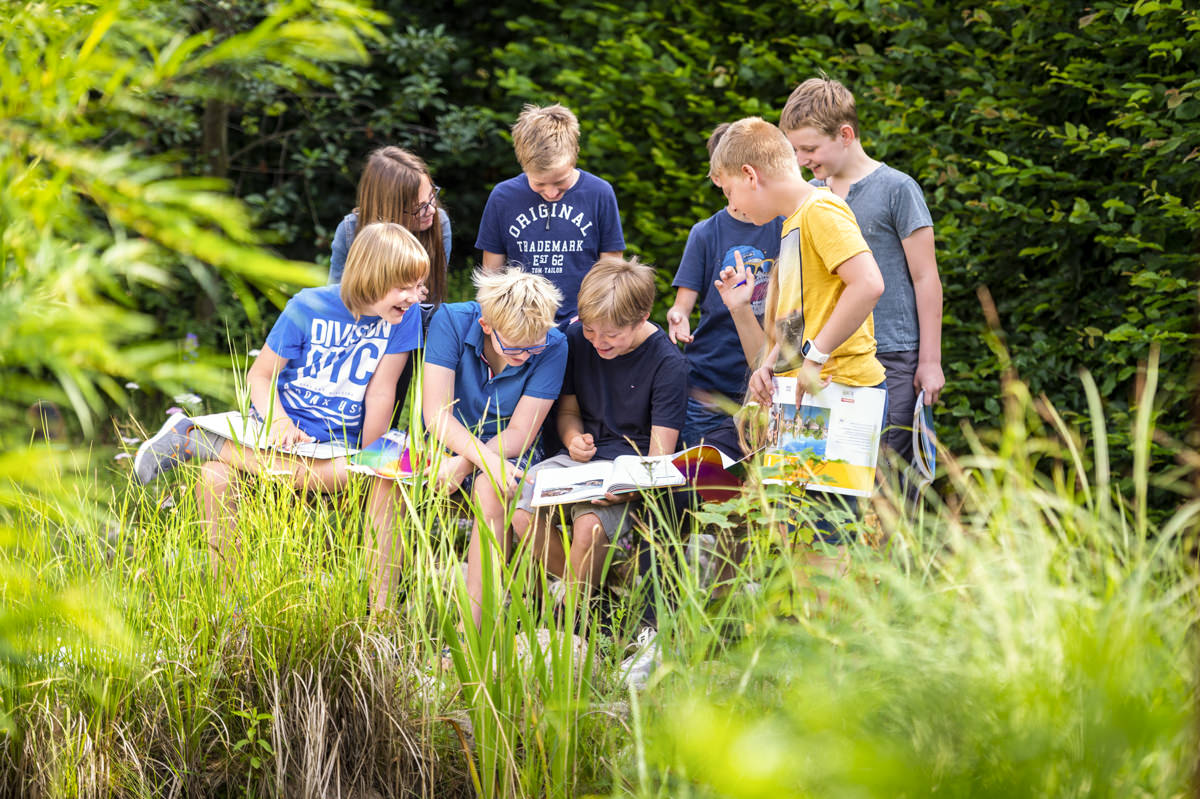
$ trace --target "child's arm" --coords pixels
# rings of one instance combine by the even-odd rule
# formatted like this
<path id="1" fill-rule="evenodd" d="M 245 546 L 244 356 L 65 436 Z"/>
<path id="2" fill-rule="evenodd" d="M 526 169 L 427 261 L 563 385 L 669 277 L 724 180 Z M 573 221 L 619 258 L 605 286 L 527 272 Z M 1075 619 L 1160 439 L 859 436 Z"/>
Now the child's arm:
<path id="1" fill-rule="evenodd" d="M 576 394 L 564 394 L 559 397 L 559 406 L 557 418 L 557 426 L 560 438 L 566 447 L 571 458 L 579 462 L 588 462 L 595 456 L 596 450 L 593 437 L 584 432 L 580 407 Z"/>
<path id="2" fill-rule="evenodd" d="M 555 400 L 522 395 L 506 427 L 485 445 L 504 458 L 517 457 L 523 454 L 537 436 Z"/>
<path id="3" fill-rule="evenodd" d="M 754 365 L 765 343 L 764 332 L 753 312 L 751 301 L 755 287 L 755 277 L 753 271 L 744 264 L 740 251 L 735 251 L 736 267 L 725 267 L 714 284 L 733 320 L 747 363 Z"/>
<path id="4" fill-rule="evenodd" d="M 933 227 L 921 227 L 901 242 L 907 261 L 914 288 L 920 334 L 919 359 L 913 383 L 918 390 L 925 390 L 925 404 L 935 404 L 945 383 L 941 362 L 941 327 L 943 307 L 943 293 L 936 261 Z"/>
<path id="5" fill-rule="evenodd" d="M 485 271 L 490 272 L 497 272 L 503 269 L 507 262 L 507 257 L 503 254 L 491 252 L 484 250 L 482 253 L 482 266 Z"/>
<path id="6" fill-rule="evenodd" d="M 852 256 L 837 267 L 834 272 L 846 285 L 825 325 L 811 339 L 818 350 L 825 353 L 832 353 L 867 319 L 883 291 L 884 283 L 874 258 L 868 250 Z M 773 368 L 781 347 L 778 341 L 764 361 L 764 365 L 752 374 L 749 387 L 750 393 L 762 404 L 771 404 Z M 821 365 L 806 359 L 798 376 L 799 387 L 810 393 L 814 393 L 824 386 L 820 378 Z"/>
<path id="7" fill-rule="evenodd" d="M 662 426 L 652 426 L 648 455 L 653 456 L 673 454 L 678 440 L 679 430 Z"/>
<path id="8" fill-rule="evenodd" d="M 423 372 L 422 395 L 422 411 L 424 422 L 436 441 L 456 455 L 443 463 L 443 472 L 440 476 L 447 484 L 457 486 L 476 467 L 498 479 L 502 473 L 514 489 L 520 474 L 504 466 L 502 457 L 470 432 L 453 414 L 455 374 L 453 370 L 426 361 Z"/>
<path id="9" fill-rule="evenodd" d="M 672 343 L 690 343 L 693 339 L 690 330 L 690 316 L 695 306 L 698 295 L 697 291 L 679 286 L 673 306 L 669 309 L 666 316 L 668 323 L 668 334 Z"/>
<path id="10" fill-rule="evenodd" d="M 386 354 L 381 358 L 367 385 L 364 398 L 364 413 L 361 437 L 361 445 L 365 447 L 380 438 L 388 430 L 394 409 L 396 385 L 410 355 L 408 352 Z"/>
<path id="11" fill-rule="evenodd" d="M 279 400 L 276 385 L 279 373 L 286 367 L 288 360 L 274 352 L 269 346 L 264 344 L 248 372 L 247 380 L 253 405 L 264 418 L 270 420 L 270 428 L 267 440 L 268 445 L 283 448 L 287 448 L 299 443 L 313 441 L 312 437 L 301 430 L 290 418 Z"/>

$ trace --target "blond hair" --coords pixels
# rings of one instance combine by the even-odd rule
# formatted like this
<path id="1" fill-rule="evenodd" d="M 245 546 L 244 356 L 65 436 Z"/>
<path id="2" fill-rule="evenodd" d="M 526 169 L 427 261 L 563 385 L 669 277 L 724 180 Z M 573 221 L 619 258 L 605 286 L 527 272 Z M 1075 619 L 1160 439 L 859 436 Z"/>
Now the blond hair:
<path id="1" fill-rule="evenodd" d="M 476 288 L 476 298 L 481 308 L 481 318 L 509 342 L 541 342 L 554 325 L 555 315 L 562 300 L 562 293 L 545 277 L 523 271 L 519 265 L 511 265 L 500 272 L 490 272 L 480 269 L 473 274 L 473 281 Z"/>
<path id="2" fill-rule="evenodd" d="M 583 278 L 578 296 L 578 317 L 583 324 L 608 324 L 618 327 L 628 327 L 646 320 L 652 311 L 656 293 L 653 267 L 640 263 L 636 257 L 626 259 L 612 254 L 600 258 Z"/>
<path id="3" fill-rule="evenodd" d="M 794 150 L 781 130 L 759 117 L 748 117 L 733 123 L 722 133 L 710 159 L 710 177 L 716 179 L 723 175 L 739 174 L 743 165 L 748 165 L 766 176 L 778 176 L 795 173 L 798 169 Z"/>
<path id="4" fill-rule="evenodd" d="M 560 104 L 543 107 L 527 104 L 511 129 L 515 154 L 524 172 L 544 172 L 575 164 L 578 156 L 579 123 L 576 117 L 570 110 Z"/>
<path id="5" fill-rule="evenodd" d="M 420 183 L 423 175 L 433 183 L 427 164 L 415 154 L 396 146 L 386 146 L 373 151 L 368 155 L 357 189 L 357 213 L 359 227 L 378 222 L 390 222 L 402 224 L 417 237 L 429 256 L 430 272 L 428 283 L 431 302 L 440 303 L 445 300 L 447 260 L 443 240 L 440 207 L 435 200 L 432 226 L 424 230 L 419 230 L 418 218 L 413 212 L 420 203 Z"/>
<path id="6" fill-rule="evenodd" d="M 340 288 L 340 295 L 348 310 L 356 317 L 367 315 L 370 306 L 380 301 L 394 288 L 411 286 L 428 278 L 429 270 L 429 256 L 415 236 L 400 224 L 384 222 L 367 225 L 358 230 L 348 253 Z"/>
<path id="7" fill-rule="evenodd" d="M 836 135 L 843 125 L 850 125 L 856 137 L 859 137 L 859 124 L 854 95 L 842 84 L 835 80 L 823 76 L 808 79 L 795 88 L 789 97 L 781 113 L 780 128 L 786 132 L 808 127 L 814 128 L 831 137 Z"/>

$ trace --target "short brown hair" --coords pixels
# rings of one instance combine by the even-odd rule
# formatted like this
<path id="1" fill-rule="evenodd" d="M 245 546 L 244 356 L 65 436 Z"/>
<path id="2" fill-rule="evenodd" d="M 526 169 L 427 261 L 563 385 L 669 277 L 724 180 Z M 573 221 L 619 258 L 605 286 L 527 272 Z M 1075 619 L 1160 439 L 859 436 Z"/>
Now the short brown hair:
<path id="1" fill-rule="evenodd" d="M 524 171 L 542 172 L 576 164 L 578 156 L 579 124 L 574 114 L 560 103 L 544 107 L 527 104 L 511 129 L 516 157 Z"/>
<path id="2" fill-rule="evenodd" d="M 823 76 L 808 79 L 795 88 L 789 97 L 781 114 L 780 127 L 786 132 L 806 127 L 814 128 L 829 136 L 835 136 L 843 125 L 850 125 L 856 137 L 859 137 L 859 124 L 854 96 L 843 84 L 835 80 Z"/>
<path id="3" fill-rule="evenodd" d="M 511 342 L 532 342 L 544 338 L 555 323 L 555 316 L 562 299 L 561 291 L 543 276 L 526 272 L 517 263 L 497 272 L 490 272 L 480 269 L 473 274 L 473 281 L 476 287 L 476 299 L 480 306 L 482 319 Z"/>
<path id="4" fill-rule="evenodd" d="M 628 327 L 641 322 L 648 318 L 653 308 L 656 292 L 653 267 L 640 263 L 636 257 L 626 258 L 614 255 L 608 255 L 600 258 L 583 278 L 578 296 L 578 313 L 580 321 L 585 324 L 609 324 L 619 327 Z"/>
<path id="5" fill-rule="evenodd" d="M 437 304 L 445 300 L 447 260 L 443 242 L 441 218 L 436 201 L 432 225 L 424 231 L 418 230 L 418 219 L 412 212 L 420 203 L 419 191 L 422 175 L 433 183 L 427 164 L 415 154 L 396 146 L 386 146 L 373 151 L 368 155 L 357 189 L 357 212 L 359 228 L 375 222 L 390 222 L 402 224 L 417 237 L 429 255 L 430 273 L 428 284 L 431 300 Z"/>
<path id="6" fill-rule="evenodd" d="M 713 129 L 706 143 L 707 150 L 710 158 L 713 154 L 720 141 L 730 126 L 730 123 L 726 122 L 720 124 Z"/>
<path id="7" fill-rule="evenodd" d="M 381 301 L 393 288 L 413 285 L 426 279 L 429 273 L 429 258 L 424 248 L 412 233 L 400 224 L 383 222 L 370 224 L 358 230 L 348 253 L 340 288 L 340 295 L 348 310 L 356 317 L 366 314 L 370 305 Z"/>
<path id="8" fill-rule="evenodd" d="M 743 165 L 748 165 L 768 175 L 782 175 L 798 171 L 795 153 L 784 133 L 777 127 L 758 117 L 749 117 L 734 122 L 724 132 L 710 158 L 710 177 L 717 178 L 721 175 L 738 173 Z"/>

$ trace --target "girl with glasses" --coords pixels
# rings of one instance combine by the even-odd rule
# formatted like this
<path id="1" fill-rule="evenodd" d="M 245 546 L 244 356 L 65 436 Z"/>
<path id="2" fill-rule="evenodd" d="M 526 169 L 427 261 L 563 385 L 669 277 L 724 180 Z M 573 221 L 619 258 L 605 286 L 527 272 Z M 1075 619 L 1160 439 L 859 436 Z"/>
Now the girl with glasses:
<path id="1" fill-rule="evenodd" d="M 367 159 L 357 190 L 357 207 L 338 224 L 334 237 L 330 269 L 330 284 L 340 283 L 346 256 L 356 231 L 361 225 L 377 222 L 391 222 L 401 224 L 415 236 L 429 254 L 430 274 L 428 284 L 429 300 L 436 305 L 445 300 L 446 270 L 451 248 L 451 227 L 449 217 L 438 203 L 439 188 L 434 184 L 425 161 L 412 153 L 397 146 L 387 146 L 371 152 Z"/>

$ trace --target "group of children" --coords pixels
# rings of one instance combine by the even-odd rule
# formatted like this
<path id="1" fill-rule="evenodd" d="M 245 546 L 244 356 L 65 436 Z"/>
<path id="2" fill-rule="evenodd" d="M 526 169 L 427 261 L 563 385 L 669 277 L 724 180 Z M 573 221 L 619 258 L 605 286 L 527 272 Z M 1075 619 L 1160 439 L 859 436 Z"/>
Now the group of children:
<path id="1" fill-rule="evenodd" d="M 770 402 L 773 375 L 796 369 L 803 386 L 814 390 L 825 382 L 888 387 L 889 409 L 884 444 L 902 455 L 918 388 L 931 403 L 944 385 L 940 365 L 941 299 L 931 222 L 920 188 L 912 179 L 868 157 L 861 146 L 854 98 L 840 83 L 821 77 L 799 85 L 783 109 L 780 128 L 754 117 L 718 127 L 709 139 L 710 179 L 725 192 L 727 207 L 692 228 L 674 283 L 678 291 L 664 330 L 650 320 L 656 294 L 654 269 L 622 254 L 625 247 L 615 193 L 605 180 L 577 168 L 579 125 L 563 106 L 526 107 L 511 131 L 522 174 L 496 185 L 485 206 L 476 246 L 482 253 L 474 301 L 445 303 L 450 223 L 424 161 L 392 146 L 371 153 L 360 182 L 357 207 L 336 230 L 330 286 L 303 290 L 288 302 L 248 377 L 254 411 L 269 423 L 274 452 L 251 450 L 197 428 L 183 415 L 172 416 L 138 451 L 134 469 L 142 483 L 193 457 L 203 461 L 196 491 L 209 532 L 214 577 L 224 579 L 231 545 L 236 476 L 283 469 L 300 488 L 336 492 L 351 479 L 345 459 L 314 461 L 283 453 L 295 442 L 340 440 L 365 447 L 386 432 L 416 352 L 424 348 L 419 404 L 426 432 L 423 446 L 441 452 L 434 478 L 441 490 L 461 492 L 476 508 L 468 552 L 467 586 L 473 623 L 480 624 L 486 557 L 508 557 L 514 539 L 541 558 L 549 572 L 589 593 L 601 580 L 610 544 L 636 522 L 637 493 L 536 511 L 531 504 L 536 471 L 631 454 L 656 455 L 704 442 L 739 458 L 742 445 L 731 414 L 746 401 Z M 400 570 L 398 536 L 403 495 L 394 481 L 376 477 L 368 501 L 376 568 L 371 579 L 371 607 L 389 606 Z M 693 332 L 689 317 L 698 306 L 701 320 Z"/>

